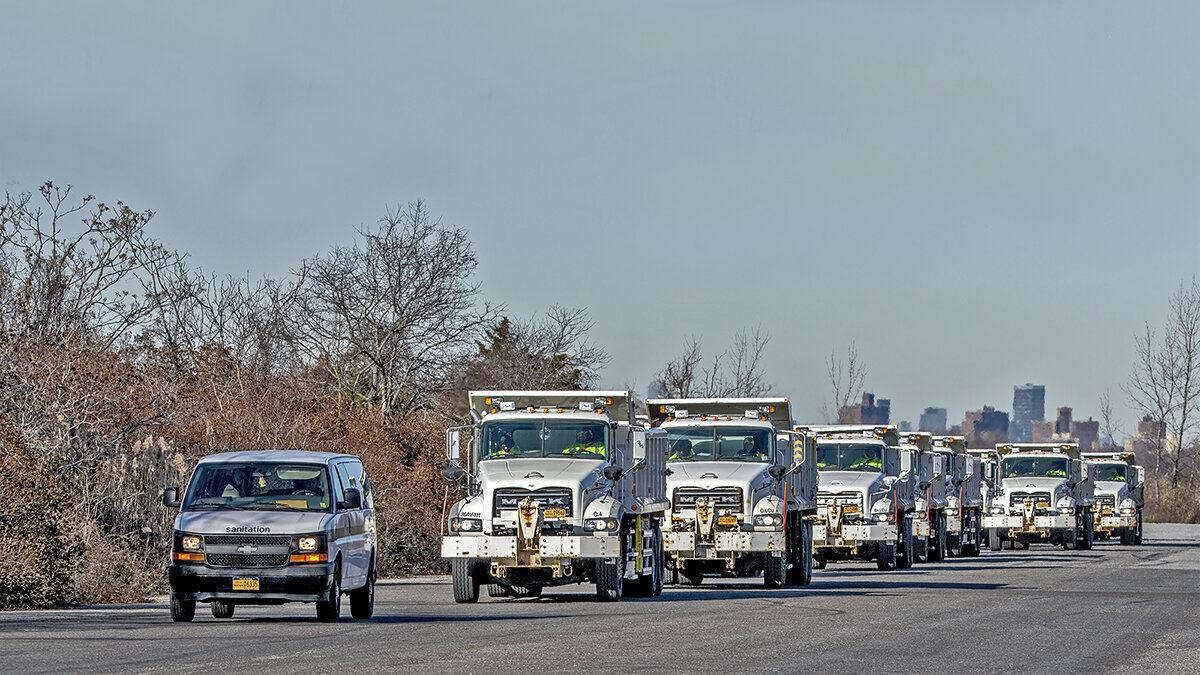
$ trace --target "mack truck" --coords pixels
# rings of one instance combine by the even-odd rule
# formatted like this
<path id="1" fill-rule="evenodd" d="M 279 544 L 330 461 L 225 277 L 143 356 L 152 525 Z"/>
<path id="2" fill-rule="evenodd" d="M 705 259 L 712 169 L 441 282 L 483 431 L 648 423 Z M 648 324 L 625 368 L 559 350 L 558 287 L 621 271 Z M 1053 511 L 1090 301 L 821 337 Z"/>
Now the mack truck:
<path id="1" fill-rule="evenodd" d="M 813 519 L 816 512 L 816 472 L 813 461 L 814 445 L 810 436 L 793 431 L 789 403 L 787 398 L 716 398 L 712 399 L 652 399 L 646 402 L 651 426 L 667 433 L 667 487 L 670 503 L 663 534 L 668 583 L 700 584 L 706 574 L 740 577 L 762 574 L 766 588 L 810 584 L 812 572 Z"/>
<path id="2" fill-rule="evenodd" d="M 449 481 L 464 482 L 467 496 L 449 509 L 440 555 L 451 560 L 454 601 L 462 603 L 476 602 L 483 584 L 493 597 L 537 597 L 544 587 L 594 582 L 599 600 L 616 601 L 625 596 L 647 597 L 661 594 L 664 568 L 662 522 L 668 507 L 666 496 L 666 432 L 647 429 L 635 421 L 629 391 L 471 391 L 468 395 L 473 424 L 448 428 L 446 435 L 448 465 L 442 472 Z"/>
<path id="3" fill-rule="evenodd" d="M 1133 453 L 1119 452 L 1089 452 L 1081 455 L 1091 466 L 1095 482 L 1096 507 L 1093 516 L 1093 524 L 1095 535 L 1104 539 L 1118 537 L 1122 545 L 1140 545 L 1142 537 L 1142 523 L 1144 468 L 1136 465 Z"/>
<path id="4" fill-rule="evenodd" d="M 890 570 L 911 566 L 913 558 L 913 542 L 908 516 L 915 508 L 913 475 L 902 469 L 902 456 L 911 451 L 900 448 L 897 428 L 891 425 L 836 425 L 832 426 L 803 426 L 795 428 L 815 437 L 818 480 L 818 498 L 817 521 L 814 528 L 814 563 L 817 568 L 824 568 L 829 561 L 854 559 L 875 560 L 879 570 Z"/>
<path id="5" fill-rule="evenodd" d="M 977 460 L 966 453 L 965 436 L 934 436 L 932 440 L 933 452 L 942 456 L 947 467 L 945 485 L 948 503 L 946 510 L 946 550 L 948 554 L 958 556 L 977 556 L 980 551 L 982 535 L 982 483 Z"/>
<path id="6" fill-rule="evenodd" d="M 927 432 L 904 432 L 899 435 L 899 444 L 902 451 L 901 468 L 912 476 L 915 483 L 914 490 L 915 509 L 909 514 L 909 524 L 913 540 L 913 562 L 942 561 L 945 550 L 945 512 L 948 502 L 943 479 L 942 456 L 932 453 L 932 435 Z"/>
<path id="7" fill-rule="evenodd" d="M 997 454 L 994 447 L 989 448 L 967 448 L 966 453 L 975 460 L 975 469 L 978 473 L 981 484 L 980 489 L 982 502 L 980 519 L 981 524 L 981 546 L 989 546 L 988 528 L 982 525 L 983 517 L 990 512 L 995 482 L 995 472 L 997 461 Z"/>
<path id="8" fill-rule="evenodd" d="M 1047 543 L 1061 546 L 1065 550 L 1090 548 L 1093 540 L 1094 483 L 1089 467 L 1081 458 L 1078 443 L 997 444 L 997 461 L 992 500 L 983 524 L 988 530 L 989 548 L 1000 551 L 1005 540 L 1026 549 L 1032 543 Z"/>

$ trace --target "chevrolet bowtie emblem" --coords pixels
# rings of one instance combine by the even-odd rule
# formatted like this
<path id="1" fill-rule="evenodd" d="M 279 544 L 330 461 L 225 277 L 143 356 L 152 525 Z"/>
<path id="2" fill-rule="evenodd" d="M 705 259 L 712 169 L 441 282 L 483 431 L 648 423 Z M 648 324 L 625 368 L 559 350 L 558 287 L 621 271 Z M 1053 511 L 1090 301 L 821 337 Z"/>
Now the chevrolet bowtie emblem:
<path id="1" fill-rule="evenodd" d="M 259 549 L 257 547 L 251 544 L 243 544 L 236 548 L 236 552 L 244 554 L 250 554 L 255 552 Z"/>

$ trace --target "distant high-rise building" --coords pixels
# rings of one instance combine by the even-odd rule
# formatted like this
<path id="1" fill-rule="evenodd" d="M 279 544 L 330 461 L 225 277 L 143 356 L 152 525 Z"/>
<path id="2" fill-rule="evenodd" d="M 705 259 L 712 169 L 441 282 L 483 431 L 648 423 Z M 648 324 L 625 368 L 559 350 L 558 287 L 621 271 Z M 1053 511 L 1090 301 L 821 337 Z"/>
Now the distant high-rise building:
<path id="1" fill-rule="evenodd" d="M 897 430 L 900 432 L 912 432 L 912 426 L 909 421 L 900 421 L 897 426 Z"/>
<path id="2" fill-rule="evenodd" d="M 1009 440 L 1009 413 L 995 410 L 993 406 L 984 406 L 982 410 L 966 412 L 962 427 L 962 433 L 966 438 L 967 446 L 974 448 L 989 448 Z"/>
<path id="3" fill-rule="evenodd" d="M 1045 414 L 1045 386 L 1026 383 L 1024 386 L 1014 386 L 1012 422 L 1009 431 L 1010 439 L 1014 442 L 1030 442 L 1032 438 L 1031 422 L 1043 421 Z"/>
<path id="4" fill-rule="evenodd" d="M 1032 423 L 1031 432 L 1031 442 L 1038 443 L 1069 442 L 1077 442 L 1082 452 L 1090 452 L 1099 448 L 1099 422 L 1091 419 L 1083 422 L 1077 422 L 1072 419 L 1072 408 L 1063 406 L 1057 409 L 1057 417 L 1055 421 L 1036 421 Z"/>
<path id="5" fill-rule="evenodd" d="M 890 399 L 876 399 L 874 394 L 864 392 L 860 406 L 846 406 L 843 416 L 847 424 L 890 424 Z"/>
<path id="6" fill-rule="evenodd" d="M 937 434 L 941 434 L 945 433 L 947 426 L 947 411 L 945 408 L 927 407 L 920 417 L 918 430 L 931 432 Z"/>

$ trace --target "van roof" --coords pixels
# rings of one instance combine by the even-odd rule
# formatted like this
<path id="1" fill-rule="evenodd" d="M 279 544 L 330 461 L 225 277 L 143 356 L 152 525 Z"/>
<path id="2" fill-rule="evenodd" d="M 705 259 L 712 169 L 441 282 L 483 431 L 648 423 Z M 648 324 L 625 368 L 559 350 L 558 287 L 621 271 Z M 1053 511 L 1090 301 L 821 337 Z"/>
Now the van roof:
<path id="1" fill-rule="evenodd" d="M 337 453 L 297 450 L 267 450 L 265 451 L 234 451 L 211 454 L 201 458 L 200 463 L 252 462 L 259 461 L 309 463 L 324 463 L 337 458 L 357 458 L 356 456 L 342 453 Z"/>

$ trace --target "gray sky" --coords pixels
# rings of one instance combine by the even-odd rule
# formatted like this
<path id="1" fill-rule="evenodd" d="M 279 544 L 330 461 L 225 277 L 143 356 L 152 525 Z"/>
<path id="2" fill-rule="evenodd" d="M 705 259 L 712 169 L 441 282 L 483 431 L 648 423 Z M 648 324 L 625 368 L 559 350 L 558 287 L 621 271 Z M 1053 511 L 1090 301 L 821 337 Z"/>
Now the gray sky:
<path id="1" fill-rule="evenodd" d="M 796 402 L 796 418 L 814 420 L 828 391 L 823 358 L 854 340 L 869 369 L 867 389 L 893 401 L 893 419 L 915 421 L 925 405 L 947 407 L 951 422 L 987 403 L 1010 412 L 1013 384 L 1045 383 L 1047 409 L 1072 404 L 1079 418 L 1097 414 L 1097 394 L 1108 389 L 1122 407 L 1136 326 L 1162 322 L 1169 295 L 1200 266 L 1200 91 L 1196 79 L 1200 3 L 1104 3 L 687 2 L 159 3 L 5 1 L 0 31 L 0 185 L 25 192 L 47 179 L 157 213 L 152 230 L 169 246 L 190 252 L 195 264 L 219 273 L 280 275 L 383 215 L 385 208 L 420 198 L 442 219 L 470 230 L 486 297 L 525 317 L 556 303 L 590 309 L 596 342 L 611 351 L 605 384 L 644 386 L 692 334 L 713 354 L 742 327 L 759 325 L 771 334 L 768 380 Z"/>

